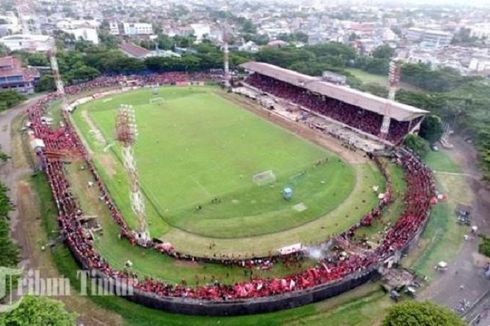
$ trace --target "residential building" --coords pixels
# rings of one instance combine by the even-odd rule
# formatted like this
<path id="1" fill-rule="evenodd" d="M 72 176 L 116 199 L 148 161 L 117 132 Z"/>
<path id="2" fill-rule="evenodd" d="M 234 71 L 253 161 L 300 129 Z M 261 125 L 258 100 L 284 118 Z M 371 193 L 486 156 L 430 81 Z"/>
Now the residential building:
<path id="1" fill-rule="evenodd" d="M 475 26 L 468 27 L 471 29 L 470 34 L 471 37 L 484 38 L 490 39 L 490 23 L 482 23 L 478 24 L 473 25 Z"/>
<path id="2" fill-rule="evenodd" d="M 119 49 L 126 55 L 129 57 L 140 59 L 143 59 L 149 55 L 150 51 L 142 47 L 129 42 L 124 42 L 119 45 Z"/>
<path id="3" fill-rule="evenodd" d="M 4 90 L 7 89 L 11 89 L 19 91 L 19 92 L 29 94 L 34 92 L 34 83 L 38 80 L 39 76 L 39 72 L 35 69 L 31 68 L 22 68 L 22 62 L 17 58 L 12 56 L 0 57 L 0 89 Z"/>
<path id="4" fill-rule="evenodd" d="M 151 57 L 180 57 L 181 55 L 172 51 L 166 50 L 162 50 L 158 49 L 151 51 L 140 46 L 134 44 L 130 42 L 123 42 L 119 47 L 120 51 L 122 51 L 126 56 L 138 59 L 143 59 Z"/>
<path id="5" fill-rule="evenodd" d="M 78 39 L 89 41 L 95 44 L 99 44 L 99 40 L 97 30 L 99 23 L 95 21 L 77 20 L 65 20 L 57 23 L 57 28 L 68 34 L 74 35 L 75 39 L 80 40 Z"/>
<path id="6" fill-rule="evenodd" d="M 442 47 L 447 46 L 450 44 L 453 37 L 453 34 L 446 32 L 438 30 L 425 30 L 422 41 L 423 44 L 428 47 Z"/>
<path id="7" fill-rule="evenodd" d="M 153 34 L 153 29 L 151 24 L 147 23 L 123 23 L 123 30 L 125 35 L 130 35 L 128 36 L 135 35 L 149 35 Z"/>

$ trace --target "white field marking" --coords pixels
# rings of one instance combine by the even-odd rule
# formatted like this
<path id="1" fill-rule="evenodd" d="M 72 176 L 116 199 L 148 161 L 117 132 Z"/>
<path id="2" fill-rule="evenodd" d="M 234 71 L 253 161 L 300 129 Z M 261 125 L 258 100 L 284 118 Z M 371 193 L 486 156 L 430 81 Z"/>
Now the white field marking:
<path id="1" fill-rule="evenodd" d="M 89 125 L 90 129 L 89 133 L 93 133 L 96 140 L 98 142 L 102 145 L 104 145 L 107 143 L 102 133 L 97 127 L 91 118 L 86 110 L 83 110 L 81 114 L 87 124 Z"/>
<path id="2" fill-rule="evenodd" d="M 112 143 L 108 144 L 105 148 L 104 146 L 103 152 L 107 152 L 107 150 L 111 148 L 114 144 L 115 143 Z"/>
<path id="3" fill-rule="evenodd" d="M 106 98 L 108 99 L 103 99 L 103 101 L 101 102 L 105 103 L 113 100 L 111 99 L 113 98 Z"/>
<path id="4" fill-rule="evenodd" d="M 297 204 L 292 207 L 295 211 L 300 212 L 304 211 L 308 208 L 307 207 L 302 201 L 301 203 Z"/>
<path id="5" fill-rule="evenodd" d="M 190 176 L 191 180 L 203 190 L 207 195 L 212 196 L 212 194 L 197 180 L 192 176 Z"/>
<path id="6" fill-rule="evenodd" d="M 478 179 L 478 177 L 474 175 L 467 173 L 448 172 L 444 171 L 438 171 L 434 170 L 433 172 L 437 174 L 442 174 L 458 176 L 463 176 L 472 178 L 477 179 Z"/>

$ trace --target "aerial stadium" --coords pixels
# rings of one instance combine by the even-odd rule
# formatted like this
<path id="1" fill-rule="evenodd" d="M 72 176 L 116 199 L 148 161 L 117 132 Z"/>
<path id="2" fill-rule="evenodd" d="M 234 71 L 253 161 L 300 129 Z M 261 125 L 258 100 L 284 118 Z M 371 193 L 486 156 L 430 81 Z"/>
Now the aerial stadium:
<path id="1" fill-rule="evenodd" d="M 226 69 L 224 74 L 170 72 L 146 75 L 100 77 L 87 83 L 61 88 L 30 106 L 28 114 L 31 141 L 39 167 L 45 171 L 58 211 L 58 222 L 64 241 L 81 267 L 91 271 L 94 278 L 104 279 L 118 287 L 132 288 L 127 299 L 154 308 L 193 315 L 237 315 L 276 311 L 327 299 L 367 282 L 398 262 L 417 240 L 429 218 L 430 209 L 438 200 L 430 170 L 412 153 L 400 146 L 405 136 L 418 130 L 427 111 L 354 90 L 331 82 L 260 62 L 249 62 L 241 65 L 241 72 L 231 78 Z M 58 114 L 60 124 L 49 123 L 45 116 Z"/>

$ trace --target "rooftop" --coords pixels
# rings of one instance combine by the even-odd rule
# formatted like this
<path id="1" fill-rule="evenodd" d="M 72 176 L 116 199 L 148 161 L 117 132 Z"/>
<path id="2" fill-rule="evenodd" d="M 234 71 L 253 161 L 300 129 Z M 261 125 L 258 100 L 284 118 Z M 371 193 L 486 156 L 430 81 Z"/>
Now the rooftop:
<path id="1" fill-rule="evenodd" d="M 327 96 L 338 100 L 382 115 L 386 115 L 399 121 L 409 121 L 428 113 L 428 111 L 380 97 L 344 86 L 338 85 L 323 81 L 320 78 L 314 77 L 265 63 L 257 62 L 248 62 L 240 65 L 244 69 L 258 73 L 305 89 L 318 94 Z"/>
<path id="2" fill-rule="evenodd" d="M 121 51 L 130 56 L 137 58 L 143 58 L 148 55 L 150 51 L 142 47 L 141 47 L 129 42 L 123 42 L 119 47 Z"/>

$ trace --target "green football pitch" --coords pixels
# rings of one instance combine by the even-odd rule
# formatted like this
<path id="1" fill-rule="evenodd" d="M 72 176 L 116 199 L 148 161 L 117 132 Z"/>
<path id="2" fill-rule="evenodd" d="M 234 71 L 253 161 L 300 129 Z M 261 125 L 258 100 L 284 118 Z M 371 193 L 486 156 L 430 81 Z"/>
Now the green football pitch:
<path id="1" fill-rule="evenodd" d="M 334 210 L 350 196 L 356 182 L 356 175 L 353 167 L 341 160 L 335 155 L 263 119 L 220 96 L 215 87 L 161 87 L 156 95 L 148 88 L 105 97 L 82 105 L 73 113 L 73 120 L 89 147 L 97 168 L 115 201 L 130 226 L 136 228 L 136 221 L 129 204 L 129 185 L 121 161 L 120 148 L 114 139 L 115 118 L 119 104 L 129 104 L 134 106 L 139 131 L 135 146 L 135 154 L 142 188 L 146 202 L 147 217 L 152 237 L 162 237 L 172 229 L 179 229 L 192 234 L 213 238 L 233 238 L 263 235 L 291 229 L 312 221 Z M 266 171 L 271 171 L 274 177 L 264 184 L 254 181 L 254 176 Z M 282 191 L 286 186 L 293 189 L 292 200 L 283 199 Z M 346 223 L 341 223 L 337 231 L 333 220 L 331 233 L 339 232 Z M 150 99 L 157 97 L 164 99 L 159 103 L 151 103 Z M 358 214 L 352 214 L 352 224 L 359 220 Z M 380 181 L 377 175 L 370 179 Z"/>

